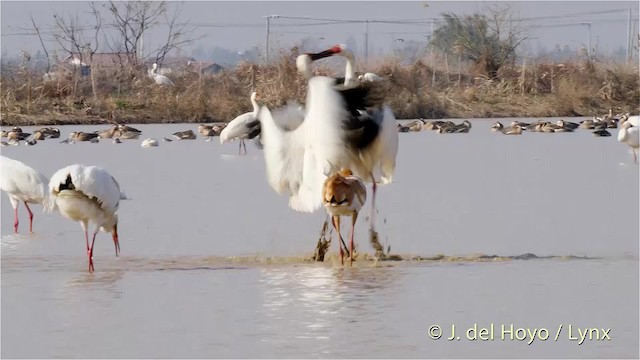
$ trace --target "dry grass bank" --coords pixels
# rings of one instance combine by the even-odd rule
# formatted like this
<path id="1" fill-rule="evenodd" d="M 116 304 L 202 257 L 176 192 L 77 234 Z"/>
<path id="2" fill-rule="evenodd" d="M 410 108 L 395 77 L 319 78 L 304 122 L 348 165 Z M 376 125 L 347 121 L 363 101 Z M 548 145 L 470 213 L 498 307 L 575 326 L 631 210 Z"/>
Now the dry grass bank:
<path id="1" fill-rule="evenodd" d="M 2 125 L 95 124 L 111 122 L 150 123 L 227 121 L 244 112 L 251 111 L 249 96 L 252 86 L 258 90 L 261 104 L 273 106 L 284 104 L 289 98 L 304 103 L 305 83 L 296 70 L 295 63 L 297 52 L 293 49 L 268 66 L 244 63 L 215 75 L 202 76 L 192 72 L 169 75 L 176 85 L 172 87 L 159 87 L 148 77 L 145 69 L 124 69 L 111 73 L 104 69 L 93 69 L 94 78 L 73 76 L 56 81 L 43 82 L 41 74 L 32 73 L 26 63 L 15 69 L 4 69 L 0 84 Z M 388 90 L 387 100 L 398 118 L 532 117 L 593 115 L 606 113 L 611 107 L 616 112 L 640 113 L 640 77 L 637 65 L 621 65 L 590 61 L 573 61 L 562 64 L 540 63 L 524 67 L 514 66 L 502 69 L 498 81 L 477 75 L 470 69 L 460 72 L 434 71 L 429 65 L 420 61 L 410 65 L 402 65 L 391 58 L 365 71 L 372 71 L 386 79 Z M 327 68 L 319 67 L 318 74 L 333 74 Z"/>

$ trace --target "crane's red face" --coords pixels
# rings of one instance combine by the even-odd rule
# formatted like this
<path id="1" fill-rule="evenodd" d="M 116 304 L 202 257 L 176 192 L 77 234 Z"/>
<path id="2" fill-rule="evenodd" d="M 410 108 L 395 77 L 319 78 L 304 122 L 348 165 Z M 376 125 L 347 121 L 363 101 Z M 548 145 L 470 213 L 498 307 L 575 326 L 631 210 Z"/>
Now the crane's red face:
<path id="1" fill-rule="evenodd" d="M 329 49 L 329 51 L 330 51 L 334 54 L 338 54 L 342 52 L 344 50 L 342 45 L 336 45 Z"/>

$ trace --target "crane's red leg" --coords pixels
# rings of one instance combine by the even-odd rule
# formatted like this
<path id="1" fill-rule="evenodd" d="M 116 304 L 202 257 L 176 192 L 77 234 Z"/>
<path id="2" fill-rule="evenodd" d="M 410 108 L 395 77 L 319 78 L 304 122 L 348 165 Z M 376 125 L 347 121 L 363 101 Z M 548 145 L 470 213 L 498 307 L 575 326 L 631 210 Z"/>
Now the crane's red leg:
<path id="1" fill-rule="evenodd" d="M 333 225 L 337 232 L 340 239 L 342 240 L 341 234 L 340 231 L 340 217 L 338 216 L 332 216 L 333 224 Z M 341 264 L 344 265 L 344 253 L 342 247 L 343 246 L 339 244 L 339 252 L 340 256 Z"/>
<path id="2" fill-rule="evenodd" d="M 116 255 L 117 257 L 120 251 L 120 247 L 119 244 L 117 228 L 117 224 L 116 224 L 112 233 L 112 235 L 114 243 Z"/>
<path id="3" fill-rule="evenodd" d="M 16 205 L 16 208 L 14 210 L 14 233 L 18 234 L 18 227 L 19 223 L 18 216 L 18 209 Z"/>
<path id="4" fill-rule="evenodd" d="M 24 203 L 29 215 L 30 223 L 29 230 L 31 234 L 33 232 L 32 228 L 33 224 L 33 214 L 28 205 L 25 201 Z"/>
<path id="5" fill-rule="evenodd" d="M 352 224 L 350 238 L 350 265 L 352 265 L 353 258 L 354 256 L 354 237 L 355 225 L 357 218 L 358 214 L 357 212 L 352 215 Z"/>
<path id="6" fill-rule="evenodd" d="M 93 249 L 95 241 L 96 235 L 98 233 L 94 233 L 93 236 L 91 245 L 88 252 L 89 262 L 89 272 L 93 272 L 94 271 L 93 258 Z"/>
<path id="7" fill-rule="evenodd" d="M 371 209 L 372 209 L 370 221 L 371 226 L 371 230 L 375 228 L 375 212 L 376 210 L 375 205 L 376 191 L 377 187 L 373 173 L 371 173 L 372 185 L 372 196 Z"/>

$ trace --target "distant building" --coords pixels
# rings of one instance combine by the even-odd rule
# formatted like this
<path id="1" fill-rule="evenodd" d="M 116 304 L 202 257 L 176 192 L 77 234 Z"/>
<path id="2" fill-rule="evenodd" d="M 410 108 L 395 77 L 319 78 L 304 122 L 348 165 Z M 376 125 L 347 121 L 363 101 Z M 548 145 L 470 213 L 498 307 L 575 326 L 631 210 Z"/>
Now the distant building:
<path id="1" fill-rule="evenodd" d="M 130 64 L 129 57 L 124 53 L 94 53 L 91 57 L 89 54 L 81 56 L 77 53 L 73 53 L 65 58 L 59 63 L 66 67 L 75 67 L 80 66 L 82 76 L 86 76 L 90 75 L 92 66 L 108 69 L 113 69 L 128 65 Z"/>
<path id="2" fill-rule="evenodd" d="M 205 75 L 210 74 L 216 74 L 222 71 L 224 68 L 218 64 L 213 62 L 205 61 L 194 61 L 188 63 L 188 67 L 190 71 L 194 71 L 201 74 Z"/>

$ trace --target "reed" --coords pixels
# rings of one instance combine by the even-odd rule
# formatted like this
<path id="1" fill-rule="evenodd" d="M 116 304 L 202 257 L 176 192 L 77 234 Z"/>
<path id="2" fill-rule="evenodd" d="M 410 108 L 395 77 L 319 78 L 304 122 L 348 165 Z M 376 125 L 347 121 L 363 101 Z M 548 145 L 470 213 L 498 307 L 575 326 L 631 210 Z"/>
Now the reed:
<path id="1" fill-rule="evenodd" d="M 176 86 L 164 87 L 156 85 L 143 68 L 124 67 L 114 70 L 94 68 L 95 98 L 90 77 L 80 77 L 76 85 L 74 76 L 46 81 L 24 61 L 13 69 L 5 67 L 0 78 L 0 88 L 2 125 L 97 124 L 113 122 L 149 123 L 229 121 L 239 114 L 251 111 L 250 92 L 255 89 L 260 95 L 260 104 L 279 107 L 292 99 L 304 105 L 306 82 L 297 72 L 295 61 L 298 51 L 294 48 L 282 52 L 269 65 L 243 63 L 214 75 L 203 75 L 196 72 L 176 71 L 170 75 Z M 504 67 L 500 72 L 498 79 L 490 79 L 471 67 L 462 70 L 457 66 L 435 68 L 423 60 L 404 65 L 395 57 L 372 62 L 371 68 L 358 70 L 374 72 L 385 79 L 386 100 L 399 119 L 408 118 L 531 117 L 593 115 L 606 113 L 611 108 L 616 112 L 640 113 L 640 76 L 637 66 L 578 59 L 560 64 L 542 59 Z M 318 75 L 336 75 L 328 66 L 321 64 L 314 69 Z"/>

